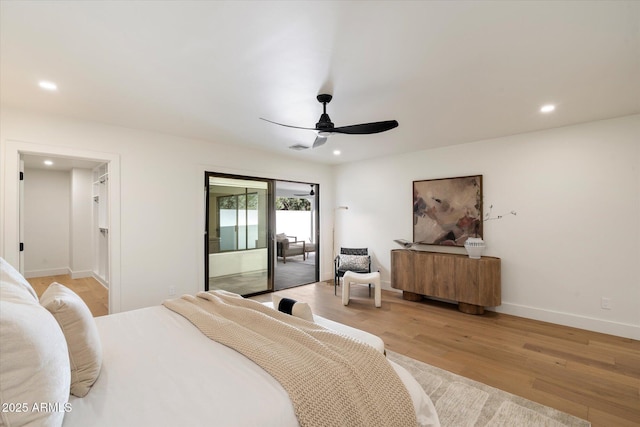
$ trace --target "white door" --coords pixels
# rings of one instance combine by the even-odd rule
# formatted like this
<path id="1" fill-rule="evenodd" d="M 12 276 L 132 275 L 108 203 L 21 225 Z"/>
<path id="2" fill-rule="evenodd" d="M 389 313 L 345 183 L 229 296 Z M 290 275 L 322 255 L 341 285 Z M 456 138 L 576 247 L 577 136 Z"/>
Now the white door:
<path id="1" fill-rule="evenodd" d="M 19 272 L 24 275 L 24 250 L 23 246 L 24 238 L 24 161 L 21 153 L 20 158 L 20 167 L 19 174 L 20 172 L 19 187 L 19 216 L 18 220 L 19 224 L 19 242 L 20 247 L 19 252 Z"/>

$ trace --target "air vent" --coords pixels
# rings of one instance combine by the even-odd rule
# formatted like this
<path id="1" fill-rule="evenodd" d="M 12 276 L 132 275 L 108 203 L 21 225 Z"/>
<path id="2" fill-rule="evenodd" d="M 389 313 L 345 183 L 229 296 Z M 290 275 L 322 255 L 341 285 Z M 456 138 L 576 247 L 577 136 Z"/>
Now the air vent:
<path id="1" fill-rule="evenodd" d="M 300 144 L 296 144 L 289 147 L 289 148 L 293 150 L 299 151 L 304 150 L 309 148 L 308 146 Z"/>

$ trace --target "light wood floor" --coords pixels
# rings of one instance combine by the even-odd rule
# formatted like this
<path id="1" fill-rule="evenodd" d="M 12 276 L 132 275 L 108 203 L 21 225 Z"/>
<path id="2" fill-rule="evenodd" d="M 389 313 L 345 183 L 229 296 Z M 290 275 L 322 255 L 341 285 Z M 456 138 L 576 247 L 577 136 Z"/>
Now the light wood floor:
<path id="1" fill-rule="evenodd" d="M 94 317 L 102 316 L 108 314 L 108 290 L 94 278 L 87 278 L 73 279 L 68 275 L 59 275 L 55 276 L 51 276 L 32 278 L 27 279 L 34 289 L 39 298 L 42 294 L 52 282 L 57 282 L 66 286 L 79 295 L 87 305 L 91 311 Z"/>
<path id="2" fill-rule="evenodd" d="M 389 291 L 382 291 L 382 307 L 376 310 L 365 286 L 352 286 L 350 303 L 346 307 L 341 304 L 340 289 L 335 297 L 333 285 L 325 282 L 284 290 L 278 293 L 300 301 L 308 302 L 316 314 L 369 332 L 382 337 L 388 349 L 427 363 L 588 420 L 596 427 L 640 426 L 640 341 L 631 340 L 492 312 L 479 316 L 463 314 L 453 305 L 433 301 L 413 302 L 403 300 L 401 294 Z M 271 294 L 253 297 L 261 301 L 271 300 Z"/>

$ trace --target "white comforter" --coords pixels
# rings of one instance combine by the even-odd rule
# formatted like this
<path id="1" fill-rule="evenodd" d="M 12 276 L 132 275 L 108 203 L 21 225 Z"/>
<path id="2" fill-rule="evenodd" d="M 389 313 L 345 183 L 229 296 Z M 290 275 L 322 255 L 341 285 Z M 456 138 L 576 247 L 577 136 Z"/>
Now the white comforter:
<path id="1" fill-rule="evenodd" d="M 157 306 L 108 316 L 95 318 L 102 340 L 103 364 L 100 376 L 87 396 L 83 398 L 71 397 L 72 410 L 65 415 L 63 427 L 120 426 L 164 426 L 269 427 L 298 426 L 293 409 L 286 393 L 279 383 L 257 365 L 237 352 L 209 339 L 183 317 L 161 306 Z M 420 424 L 426 426 L 439 426 L 438 419 L 433 404 L 410 374 L 401 367 L 392 363 L 411 394 Z M 356 330 L 316 316 L 317 322 L 332 329 L 344 328 L 343 333 Z M 366 335 L 373 336 L 359 331 L 360 339 L 366 342 Z"/>

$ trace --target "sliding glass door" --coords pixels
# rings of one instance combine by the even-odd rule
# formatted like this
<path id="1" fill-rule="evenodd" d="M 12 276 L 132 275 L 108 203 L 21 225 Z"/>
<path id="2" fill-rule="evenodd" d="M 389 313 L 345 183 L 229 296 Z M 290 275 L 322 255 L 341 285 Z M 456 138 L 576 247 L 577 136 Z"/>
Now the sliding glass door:
<path id="1" fill-rule="evenodd" d="M 275 181 L 275 224 L 277 252 L 274 273 L 274 290 L 276 291 L 319 281 L 319 243 L 318 213 L 320 186 L 315 184 L 287 181 Z"/>
<path id="2" fill-rule="evenodd" d="M 205 265 L 206 278 L 205 290 L 223 289 L 246 296 L 266 292 L 273 289 L 272 270 L 273 251 L 270 230 L 272 206 L 272 180 L 234 176 L 207 172 L 205 176 L 206 198 L 206 231 L 205 246 L 206 250 Z"/>

